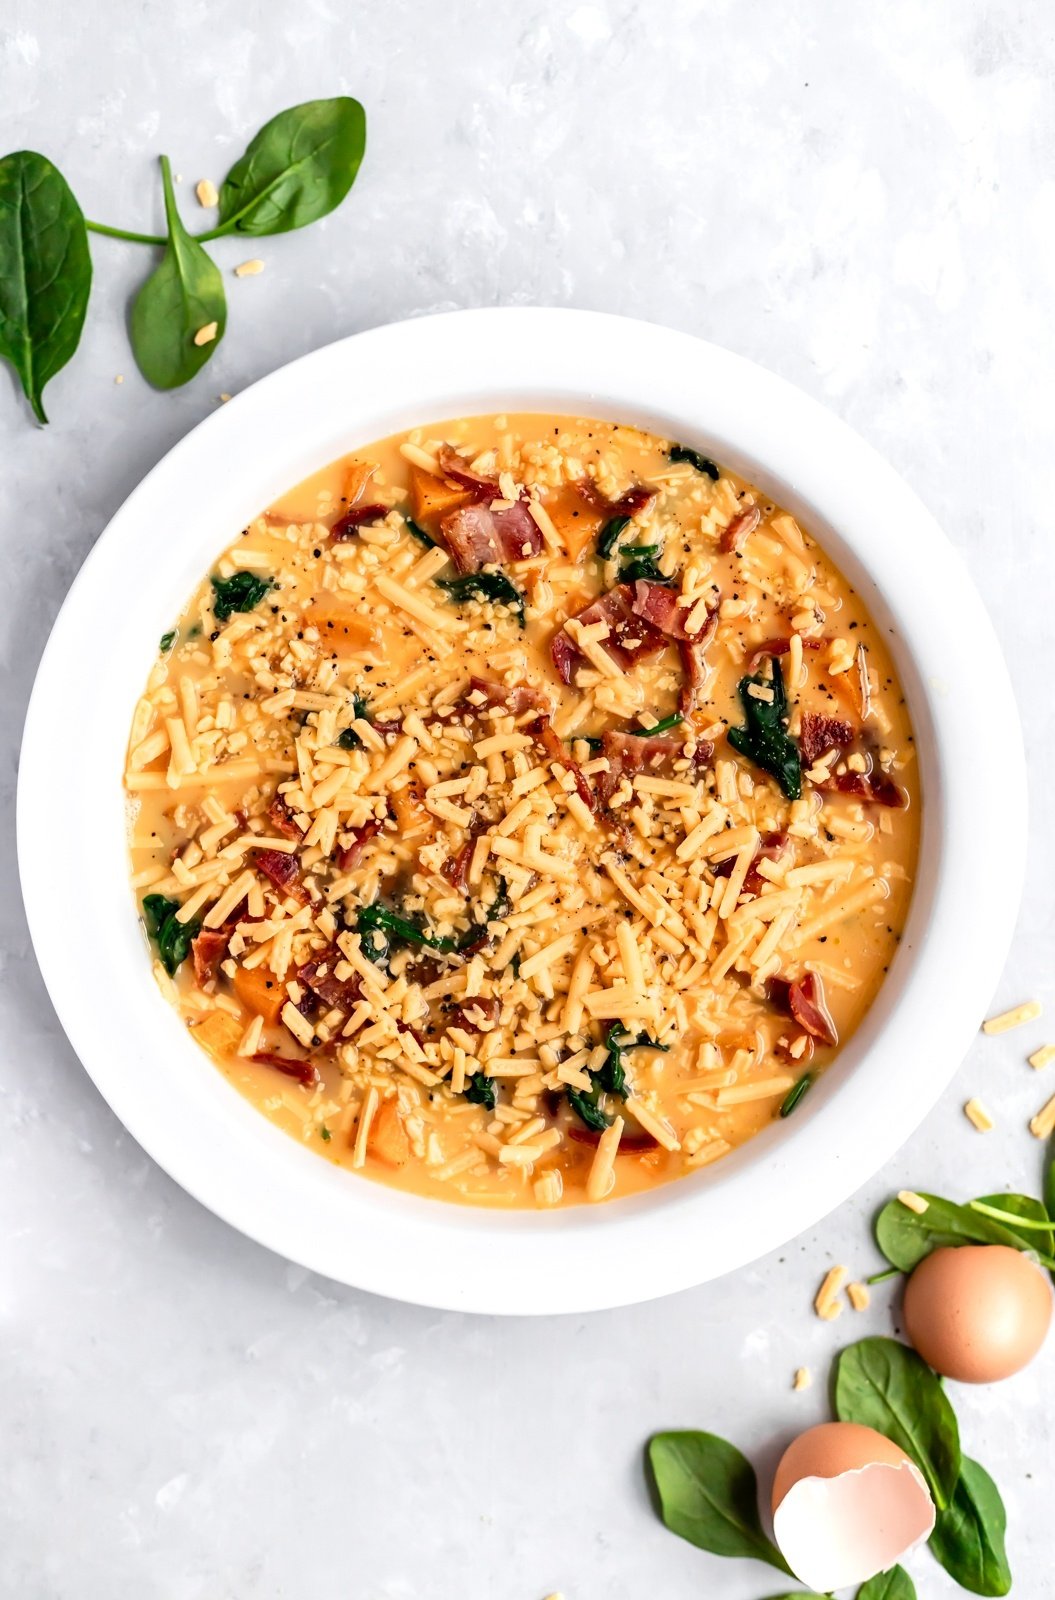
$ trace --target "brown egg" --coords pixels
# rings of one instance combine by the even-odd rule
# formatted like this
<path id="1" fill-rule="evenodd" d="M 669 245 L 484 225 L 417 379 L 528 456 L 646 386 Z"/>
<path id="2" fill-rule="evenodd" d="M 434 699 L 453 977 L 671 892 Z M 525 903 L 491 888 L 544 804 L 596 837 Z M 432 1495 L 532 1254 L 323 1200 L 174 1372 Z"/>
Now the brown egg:
<path id="1" fill-rule="evenodd" d="M 941 1375 L 964 1382 L 983 1383 L 1002 1380 L 1019 1371 L 1033 1359 L 1043 1343 L 1052 1318 L 1053 1290 L 1045 1272 L 1023 1252 L 1003 1245 L 968 1245 L 936 1249 L 913 1270 L 905 1289 L 904 1312 L 907 1335 L 923 1359 Z"/>
<path id="2" fill-rule="evenodd" d="M 934 1531 L 935 1508 L 923 1475 L 898 1446 L 868 1426 L 836 1421 L 810 1428 L 789 1446 L 777 1469 L 773 1487 L 774 1538 L 793 1573 L 819 1593 L 862 1583 L 899 1562 Z"/>

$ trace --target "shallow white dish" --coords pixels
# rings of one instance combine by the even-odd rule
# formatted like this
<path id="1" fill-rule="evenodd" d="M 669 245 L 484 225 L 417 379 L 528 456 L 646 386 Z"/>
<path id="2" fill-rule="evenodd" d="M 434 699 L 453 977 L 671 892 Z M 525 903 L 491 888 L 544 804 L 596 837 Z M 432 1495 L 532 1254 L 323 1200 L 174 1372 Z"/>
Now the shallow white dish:
<path id="1" fill-rule="evenodd" d="M 115 516 L 75 580 L 43 656 L 27 718 L 19 776 L 18 849 L 25 905 L 42 973 L 66 1033 L 97 1086 L 130 1132 L 171 1176 L 219 1216 L 282 1255 L 351 1285 L 422 1304 L 505 1314 L 581 1311 L 640 1301 L 699 1283 L 747 1263 L 817 1221 L 872 1175 L 916 1127 L 960 1064 L 1001 971 L 1017 910 L 1025 850 L 1025 773 L 1017 711 L 992 626 L 958 557 L 919 500 L 871 448 L 826 410 L 782 380 L 732 354 L 669 329 L 595 313 L 535 308 L 455 313 L 376 329 L 319 350 L 263 380 L 202 423 L 154 469 Z M 805 521 L 887 625 L 915 724 L 924 792 L 920 870 L 906 933 L 885 986 L 864 1024 L 792 1120 L 769 1129 L 718 1165 L 639 1197 L 554 1213 L 499 1213 L 415 1198 L 337 1169 L 280 1132 L 235 1091 L 192 1040 L 156 988 L 128 881 L 121 777 L 131 713 L 162 634 L 233 533 L 281 492 L 346 450 L 419 422 L 500 410 L 545 410 L 635 422 L 711 454 L 758 482 Z M 53 914 L 68 892 L 71 864 L 92 921 L 90 940 L 71 949 L 63 919 Z M 995 816 L 1000 816 L 1001 873 L 981 874 L 970 869 Z M 1001 762 L 977 761 L 978 729 L 1001 728 Z M 84 639 L 107 632 L 85 671 Z"/>

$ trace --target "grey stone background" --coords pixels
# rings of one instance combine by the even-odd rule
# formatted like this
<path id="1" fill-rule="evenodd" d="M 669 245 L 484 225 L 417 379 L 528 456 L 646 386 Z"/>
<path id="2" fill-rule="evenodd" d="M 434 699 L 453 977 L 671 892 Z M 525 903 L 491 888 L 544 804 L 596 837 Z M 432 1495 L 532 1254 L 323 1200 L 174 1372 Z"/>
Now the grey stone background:
<path id="1" fill-rule="evenodd" d="M 1053 708 L 1050 665 L 1055 459 L 1052 449 L 1055 21 L 1044 0 L 876 0 L 871 6 L 738 0 L 529 0 L 524 4 L 228 0 L 1 0 L 0 149 L 39 148 L 61 164 L 89 215 L 143 229 L 161 220 L 155 156 L 170 153 L 191 223 L 196 179 L 220 176 L 254 130 L 283 105 L 346 90 L 369 110 L 369 155 L 349 203 L 320 226 L 260 244 L 265 273 L 229 284 L 230 330 L 214 361 L 190 388 L 156 395 L 137 376 L 123 332 L 129 296 L 150 265 L 147 251 L 98 239 L 91 318 L 77 360 L 49 389 L 50 429 L 35 429 L 6 372 L 0 376 L 2 851 L 0 1039 L 0 1593 L 27 1600 L 536 1600 L 556 1589 L 572 1600 L 756 1599 L 781 1587 L 775 1573 L 707 1557 L 666 1534 L 648 1511 L 639 1471 L 642 1440 L 661 1425 L 712 1426 L 767 1462 L 795 1428 L 822 1416 L 828 1358 L 846 1339 L 897 1325 L 886 1290 L 869 1313 L 824 1326 L 810 1315 L 811 1292 L 830 1261 L 875 1269 L 867 1222 L 876 1202 L 902 1183 L 962 1192 L 1037 1185 L 1041 1153 L 1024 1124 L 1051 1089 L 1023 1063 L 1051 1024 L 977 1045 L 943 1102 L 887 1171 L 814 1232 L 734 1278 L 637 1310 L 543 1322 L 478 1320 L 389 1304 L 305 1274 L 236 1235 L 181 1193 L 126 1136 L 79 1067 L 53 1016 L 28 943 L 14 872 L 13 794 L 24 705 L 49 626 L 84 555 L 140 475 L 228 392 L 335 336 L 436 309 L 497 303 L 560 303 L 635 314 L 703 334 L 775 369 L 839 412 L 891 459 L 931 506 L 969 562 L 997 621 L 1025 716 L 1035 802 L 1029 887 L 999 1003 L 1051 996 Z M 1051 1595 L 1052 1349 L 1004 1389 L 957 1392 L 966 1444 L 1001 1481 L 1009 1507 L 1017 1596 Z M 91 960 L 91 911 L 78 906 L 74 861 L 66 918 L 72 960 Z M 959 1109 L 977 1091 L 998 1114 L 999 1130 L 982 1139 Z M 972 870 L 1001 871 L 1001 818 L 995 815 Z M 921 1598 L 955 1592 L 925 1553 L 915 1567 Z M 978 762 L 1001 761 L 1001 728 L 978 727 Z M 814 1389 L 790 1393 L 796 1365 L 814 1368 Z M 252 250 L 226 243 L 216 253 L 227 271 Z"/>

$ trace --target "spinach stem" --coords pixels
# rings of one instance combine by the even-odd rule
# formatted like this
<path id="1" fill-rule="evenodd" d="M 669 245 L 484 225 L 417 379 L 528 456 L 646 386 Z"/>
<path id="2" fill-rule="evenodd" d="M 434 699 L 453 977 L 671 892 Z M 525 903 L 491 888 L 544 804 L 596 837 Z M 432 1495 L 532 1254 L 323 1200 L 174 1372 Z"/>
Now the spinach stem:
<path id="1" fill-rule="evenodd" d="M 883 1271 L 875 1274 L 869 1277 L 865 1280 L 866 1284 L 871 1286 L 888 1280 L 893 1277 L 900 1276 L 900 1269 L 895 1267 L 891 1267 Z"/>
<path id="2" fill-rule="evenodd" d="M 167 242 L 166 237 L 141 233 L 117 228 L 90 220 L 86 220 L 86 226 L 89 231 L 101 235 L 117 239 L 153 246 L 164 246 Z"/>
<path id="3" fill-rule="evenodd" d="M 978 1200 L 968 1201 L 968 1208 L 976 1212 L 996 1220 L 1010 1224 L 1014 1229 L 1022 1231 L 1042 1231 L 1055 1234 L 1055 1221 L 1037 1221 L 1012 1213 Z"/>

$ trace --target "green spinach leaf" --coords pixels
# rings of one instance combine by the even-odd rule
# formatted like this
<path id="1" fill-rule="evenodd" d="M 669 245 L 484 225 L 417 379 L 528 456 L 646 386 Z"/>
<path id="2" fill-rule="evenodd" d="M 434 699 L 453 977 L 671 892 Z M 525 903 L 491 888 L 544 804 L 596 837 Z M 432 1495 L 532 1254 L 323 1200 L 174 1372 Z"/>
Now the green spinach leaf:
<path id="1" fill-rule="evenodd" d="M 480 572 L 469 574 L 452 579 L 435 579 L 437 586 L 444 590 L 453 600 L 460 603 L 471 597 L 509 605 L 516 615 L 521 629 L 525 627 L 525 605 L 524 596 L 507 577 L 499 573 Z"/>
<path id="2" fill-rule="evenodd" d="M 406 528 L 413 538 L 423 545 L 428 548 L 436 547 L 436 542 L 429 533 L 409 517 L 403 516 Z"/>
<path id="3" fill-rule="evenodd" d="M 808 1072 L 801 1077 L 787 1094 L 779 1109 L 779 1116 L 783 1119 L 788 1117 L 793 1113 L 812 1085 L 814 1080 L 812 1073 Z"/>
<path id="4" fill-rule="evenodd" d="M 159 265 L 142 286 L 132 307 L 131 338 L 136 361 L 144 377 L 156 388 L 167 391 L 191 380 L 210 358 L 223 336 L 226 322 L 226 302 L 222 274 L 198 241 L 189 236 L 177 212 L 168 157 L 161 158 L 168 237 L 165 253 Z M 215 324 L 215 332 L 208 340 L 202 336 Z"/>
<path id="5" fill-rule="evenodd" d="M 629 733 L 635 736 L 648 738 L 663 734 L 684 722 L 684 715 L 680 713 L 674 713 L 649 728 L 639 727 L 630 729 Z"/>
<path id="6" fill-rule="evenodd" d="M 720 1556 L 751 1558 L 768 1563 L 783 1573 L 791 1573 L 779 1551 L 763 1531 L 758 1511 L 756 1475 L 750 1463 L 736 1447 L 712 1433 L 695 1431 L 657 1433 L 648 1444 L 648 1459 L 659 1502 L 660 1514 L 667 1529 L 701 1548 Z"/>
<path id="7" fill-rule="evenodd" d="M 215 577 L 210 579 L 214 592 L 214 614 L 218 622 L 226 622 L 234 612 L 249 612 L 256 607 L 272 587 L 272 580 L 260 578 L 251 572 L 245 570 L 234 573 L 228 580 Z"/>
<path id="8" fill-rule="evenodd" d="M 158 894 L 144 896 L 142 908 L 148 933 L 157 948 L 159 957 L 168 975 L 173 978 L 190 952 L 191 946 L 201 929 L 201 922 L 195 919 L 182 924 L 175 918 L 181 903 Z"/>
<path id="9" fill-rule="evenodd" d="M 10 361 L 39 422 L 47 424 L 42 395 L 47 384 L 70 360 L 79 343 L 89 300 L 92 272 L 85 220 L 67 182 L 49 160 L 33 151 L 18 151 L 0 159 L 0 356 Z"/>
<path id="10" fill-rule="evenodd" d="M 466 1100 L 475 1104 L 480 1104 L 493 1111 L 496 1106 L 497 1100 L 495 1080 L 482 1071 L 478 1071 L 472 1075 L 464 1092 Z"/>
<path id="11" fill-rule="evenodd" d="M 728 742 L 738 751 L 775 778 L 785 796 L 793 800 L 801 796 L 801 763 L 798 748 L 786 732 L 789 710 L 781 667 L 777 657 L 771 657 L 772 680 L 757 675 L 746 676 L 739 681 L 738 691 L 745 717 L 745 725 L 728 729 Z M 760 699 L 749 692 L 752 685 L 771 691 L 772 699 Z"/>
<path id="12" fill-rule="evenodd" d="M 713 461 L 694 450 L 680 445 L 674 445 L 669 452 L 669 458 L 672 463 L 687 462 L 693 466 L 694 470 L 708 477 L 713 481 L 717 481 L 720 475 L 719 469 Z"/>
<path id="13" fill-rule="evenodd" d="M 596 1087 L 589 1092 L 570 1086 L 566 1092 L 569 1105 L 587 1128 L 597 1132 L 602 1132 L 613 1123 L 613 1117 L 601 1109 L 598 1103 L 599 1091 Z"/>
<path id="14" fill-rule="evenodd" d="M 613 556 L 620 535 L 630 523 L 631 518 L 625 515 L 621 515 L 610 519 L 601 530 L 597 543 L 598 554 L 604 559 L 609 559 Z"/>
<path id="15" fill-rule="evenodd" d="M 1046 1157 L 1046 1163 L 1043 1182 L 1043 1193 L 1045 1206 L 1049 1219 L 1055 1221 L 1055 1138 L 1049 1145 Z"/>
<path id="16" fill-rule="evenodd" d="M 656 583 L 666 586 L 671 586 L 675 579 L 662 572 L 656 562 L 655 557 L 662 547 L 658 545 L 630 545 L 621 547 L 618 553 L 622 564 L 619 571 L 619 582 L 624 583 L 634 583 L 640 580 Z"/>
<path id="17" fill-rule="evenodd" d="M 910 1577 L 900 1566 L 895 1566 L 884 1573 L 876 1575 L 859 1588 L 856 1600 L 916 1600 L 916 1589 Z"/>
<path id="18" fill-rule="evenodd" d="M 983 1467 L 968 1457 L 963 1458 L 951 1502 L 940 1514 L 929 1543 L 932 1553 L 956 1582 L 973 1593 L 986 1596 L 1004 1596 L 1011 1590 L 1012 1579 L 1005 1548 L 1006 1514 L 998 1489 Z"/>
<path id="19" fill-rule="evenodd" d="M 881 1252 L 899 1270 L 910 1273 L 933 1249 L 967 1243 L 1000 1244 L 1019 1249 L 1026 1247 L 1043 1255 L 1048 1236 L 1035 1234 L 1030 1237 L 1014 1232 L 1013 1227 L 935 1195 L 924 1193 L 920 1196 L 928 1202 L 927 1210 L 919 1215 L 894 1198 L 882 1208 L 875 1222 L 875 1236 Z M 1006 1202 L 1016 1199 L 1029 1205 L 1028 1197 L 990 1197 L 1004 1209 L 1011 1210 Z"/>
<path id="20" fill-rule="evenodd" d="M 167 654 L 172 648 L 177 637 L 176 630 L 171 630 L 164 633 L 161 637 L 159 644 L 159 649 L 161 654 Z"/>
<path id="21" fill-rule="evenodd" d="M 960 1470 L 960 1446 L 956 1417 L 938 1378 L 914 1351 L 890 1338 L 872 1336 L 842 1350 L 835 1362 L 834 1405 L 838 1419 L 871 1426 L 901 1447 L 922 1471 L 940 1512 L 950 1503 Z"/>
<path id="22" fill-rule="evenodd" d="M 366 127 L 363 105 L 349 96 L 306 102 L 279 113 L 260 130 L 224 179 L 219 196 L 219 223 L 211 237 L 232 233 L 256 236 L 273 235 L 300 228 L 328 214 L 342 202 L 354 182 L 365 151 Z"/>

